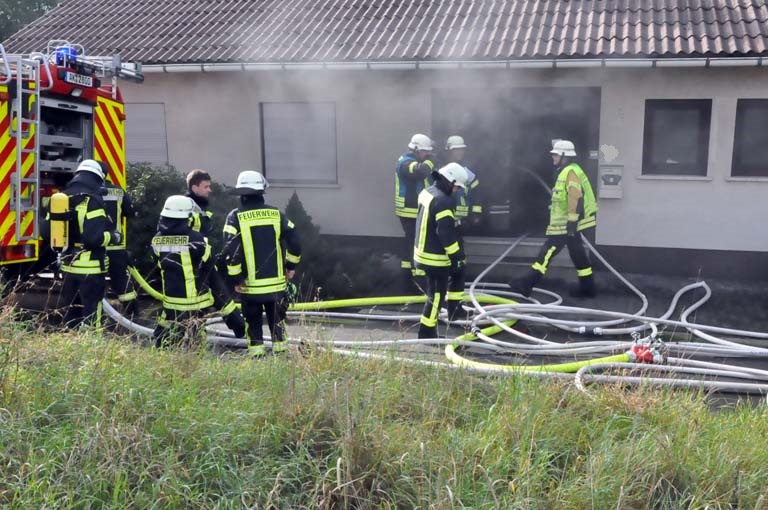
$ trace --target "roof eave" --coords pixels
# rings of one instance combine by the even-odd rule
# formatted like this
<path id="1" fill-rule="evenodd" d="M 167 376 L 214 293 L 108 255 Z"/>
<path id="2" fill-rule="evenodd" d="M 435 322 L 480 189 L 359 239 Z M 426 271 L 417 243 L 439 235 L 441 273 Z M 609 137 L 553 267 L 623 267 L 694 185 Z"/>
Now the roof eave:
<path id="1" fill-rule="evenodd" d="M 541 59 L 519 60 L 465 61 L 388 61 L 330 62 L 257 62 L 253 63 L 241 62 L 158 64 L 143 65 L 141 70 L 145 73 L 212 72 L 228 72 L 294 70 L 399 70 L 482 69 L 567 69 L 603 67 L 610 68 L 648 68 L 657 67 L 682 68 L 705 67 L 764 67 L 764 57 L 705 57 L 703 58 L 607 58 L 585 59 Z"/>

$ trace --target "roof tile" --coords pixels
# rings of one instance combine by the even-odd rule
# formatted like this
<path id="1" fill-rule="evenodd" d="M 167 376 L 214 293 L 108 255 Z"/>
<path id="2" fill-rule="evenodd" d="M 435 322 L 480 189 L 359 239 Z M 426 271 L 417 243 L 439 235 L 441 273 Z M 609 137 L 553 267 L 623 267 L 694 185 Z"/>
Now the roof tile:
<path id="1" fill-rule="evenodd" d="M 524 59 L 537 58 L 638 57 L 650 56 L 673 57 L 765 55 L 768 44 L 768 8 L 764 0 L 68 0 L 8 39 L 6 46 L 10 51 L 26 52 L 44 49 L 49 39 L 59 38 L 82 44 L 91 54 L 121 53 L 124 58 L 149 63 L 275 62 L 321 62 Z"/>

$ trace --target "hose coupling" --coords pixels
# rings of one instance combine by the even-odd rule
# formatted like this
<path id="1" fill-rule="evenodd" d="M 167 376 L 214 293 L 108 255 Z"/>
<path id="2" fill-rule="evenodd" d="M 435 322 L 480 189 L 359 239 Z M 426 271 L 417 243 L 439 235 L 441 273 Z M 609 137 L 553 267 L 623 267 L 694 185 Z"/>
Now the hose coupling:
<path id="1" fill-rule="evenodd" d="M 635 340 L 630 349 L 626 354 L 630 357 L 630 362 L 637 363 L 664 364 L 667 360 L 665 344 L 657 338 L 652 338 L 644 338 Z"/>

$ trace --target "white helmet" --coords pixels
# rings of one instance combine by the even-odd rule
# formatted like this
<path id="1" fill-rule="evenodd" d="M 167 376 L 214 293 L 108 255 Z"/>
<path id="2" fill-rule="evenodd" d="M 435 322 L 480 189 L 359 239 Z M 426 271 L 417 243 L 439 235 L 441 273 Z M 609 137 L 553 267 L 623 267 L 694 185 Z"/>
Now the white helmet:
<path id="1" fill-rule="evenodd" d="M 239 173 L 234 194 L 242 194 L 240 195 L 262 192 L 269 187 L 268 183 L 265 178 L 260 172 L 247 170 L 249 171 L 243 171 Z"/>
<path id="2" fill-rule="evenodd" d="M 445 150 L 458 149 L 465 148 L 467 147 L 463 138 L 463 137 L 456 135 L 452 135 L 447 138 L 445 146 Z"/>
<path id="3" fill-rule="evenodd" d="M 105 179 L 105 174 L 104 170 L 100 164 L 96 161 L 92 159 L 86 159 L 81 162 L 76 169 L 76 173 L 83 171 L 89 172 L 94 174 L 98 176 L 102 181 Z"/>
<path id="4" fill-rule="evenodd" d="M 568 156 L 575 157 L 577 154 L 573 142 L 566 140 L 555 140 L 553 143 L 553 147 L 550 153 L 555 154 L 562 156 Z"/>
<path id="5" fill-rule="evenodd" d="M 408 144 L 408 148 L 412 150 L 425 150 L 429 151 L 433 150 L 433 142 L 428 135 L 420 134 L 414 134 L 411 139 L 410 143 Z"/>
<path id="6" fill-rule="evenodd" d="M 453 184 L 460 186 L 461 188 L 465 188 L 468 180 L 468 174 L 466 169 L 458 163 L 452 162 L 440 168 L 437 172 Z"/>
<path id="7" fill-rule="evenodd" d="M 182 195 L 172 195 L 167 198 L 160 214 L 162 217 L 171 218 L 182 218 L 180 219 L 188 218 L 192 213 L 194 209 L 195 203 L 192 198 Z"/>

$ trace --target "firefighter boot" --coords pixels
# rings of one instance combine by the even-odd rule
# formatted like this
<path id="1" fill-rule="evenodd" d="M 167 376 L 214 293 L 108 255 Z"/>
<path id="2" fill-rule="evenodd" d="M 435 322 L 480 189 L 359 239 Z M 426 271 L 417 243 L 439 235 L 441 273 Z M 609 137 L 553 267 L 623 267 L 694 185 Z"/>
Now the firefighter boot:
<path id="1" fill-rule="evenodd" d="M 245 328 L 246 330 L 244 318 L 239 310 L 235 310 L 229 314 L 224 317 L 224 321 L 227 326 L 234 334 L 236 338 L 244 338 L 246 333 Z"/>
<path id="2" fill-rule="evenodd" d="M 437 327 L 428 327 L 421 323 L 418 333 L 418 338 L 421 339 L 439 338 L 437 331 Z"/>
<path id="3" fill-rule="evenodd" d="M 462 300 L 448 300 L 447 304 L 448 320 L 452 322 L 463 318 L 462 314 L 464 311 L 462 307 Z"/>
<path id="4" fill-rule="evenodd" d="M 253 358 L 261 358 L 265 356 L 267 352 L 264 344 L 256 344 L 254 345 L 249 345 L 248 350 L 248 355 Z"/>
<path id="5" fill-rule="evenodd" d="M 513 292 L 518 293 L 525 297 L 530 297 L 533 287 L 543 278 L 543 274 L 538 271 L 531 269 L 526 276 L 514 281 L 509 284 Z"/>
<path id="6" fill-rule="evenodd" d="M 572 288 L 569 294 L 573 297 L 580 298 L 593 298 L 597 295 L 595 287 L 594 279 L 593 275 L 579 277 L 579 283 L 577 287 Z"/>
<path id="7" fill-rule="evenodd" d="M 123 315 L 132 318 L 140 316 L 140 307 L 137 299 L 135 298 L 131 300 L 123 303 Z"/>

